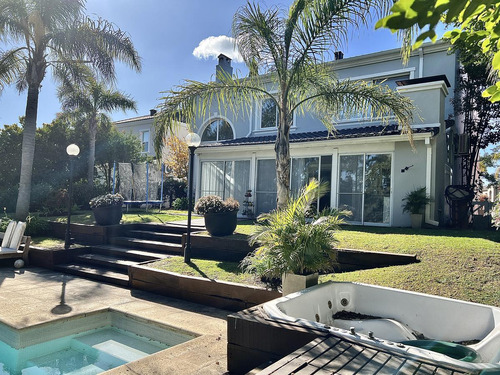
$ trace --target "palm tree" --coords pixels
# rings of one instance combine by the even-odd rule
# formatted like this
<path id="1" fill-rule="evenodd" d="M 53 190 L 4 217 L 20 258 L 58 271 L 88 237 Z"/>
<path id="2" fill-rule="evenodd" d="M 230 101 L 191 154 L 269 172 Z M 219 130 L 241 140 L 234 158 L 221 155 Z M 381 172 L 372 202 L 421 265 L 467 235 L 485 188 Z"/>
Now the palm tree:
<path id="1" fill-rule="evenodd" d="M 19 91 L 27 90 L 27 100 L 23 138 L 20 184 L 16 209 L 16 218 L 23 219 L 28 214 L 30 198 L 38 102 L 41 85 L 49 67 L 56 68 L 69 67 L 76 62 L 90 64 L 103 79 L 113 81 L 115 74 L 114 60 L 119 60 L 139 71 L 140 67 L 140 59 L 128 35 L 106 20 L 101 19 L 93 20 L 84 16 L 85 0 L 0 0 L 0 38 L 16 47 L 1 54 L 0 61 L 6 56 L 13 55 L 22 62 L 22 69 L 15 72 Z"/>
<path id="2" fill-rule="evenodd" d="M 289 135 L 294 112 L 301 114 L 307 112 L 315 114 L 329 130 L 333 131 L 336 118 L 342 113 L 346 115 L 357 113 L 367 117 L 379 117 L 386 120 L 394 115 L 404 131 L 408 133 L 413 109 L 409 99 L 403 97 L 381 85 L 375 85 L 361 81 L 338 80 L 332 73 L 331 65 L 325 64 L 325 58 L 345 43 L 348 30 L 367 24 L 373 12 L 386 12 L 392 0 L 295 0 L 287 12 L 275 7 L 263 11 L 258 4 L 249 2 L 234 15 L 233 32 L 238 49 L 250 71 L 249 78 L 237 80 L 220 73 L 216 82 L 204 83 L 189 81 L 168 92 L 161 107 L 155 130 L 155 142 L 157 155 L 161 153 L 161 140 L 166 131 L 175 127 L 180 115 L 184 122 L 192 124 L 198 119 L 205 117 L 213 105 L 218 105 L 219 112 L 238 111 L 250 112 L 253 102 L 267 98 L 273 101 L 278 111 L 277 134 L 275 143 L 277 182 L 277 208 L 286 207 L 290 192 L 289 178 L 290 166 Z"/>
<path id="3" fill-rule="evenodd" d="M 93 190 L 95 155 L 95 149 L 96 137 L 99 124 L 104 123 L 110 123 L 111 119 L 104 113 L 119 110 L 136 110 L 136 103 L 126 95 L 120 92 L 108 88 L 102 83 L 93 78 L 89 78 L 87 84 L 76 86 L 66 77 L 59 89 L 58 94 L 61 101 L 63 110 L 72 111 L 77 116 L 84 119 L 88 126 L 89 136 L 88 171 L 87 173 L 89 189 Z"/>

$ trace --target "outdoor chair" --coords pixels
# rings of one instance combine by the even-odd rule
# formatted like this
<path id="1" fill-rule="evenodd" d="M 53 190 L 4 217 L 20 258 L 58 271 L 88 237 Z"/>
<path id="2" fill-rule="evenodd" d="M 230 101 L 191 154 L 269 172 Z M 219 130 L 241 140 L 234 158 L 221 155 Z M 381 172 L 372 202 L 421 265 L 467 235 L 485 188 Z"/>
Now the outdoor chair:
<path id="1" fill-rule="evenodd" d="M 0 232 L 0 239 L 2 239 L 0 250 L 0 259 L 11 259 L 20 258 L 28 265 L 28 253 L 31 240 L 31 236 L 24 236 L 26 226 L 26 222 L 20 222 L 10 221 L 5 232 L 5 233 Z"/>

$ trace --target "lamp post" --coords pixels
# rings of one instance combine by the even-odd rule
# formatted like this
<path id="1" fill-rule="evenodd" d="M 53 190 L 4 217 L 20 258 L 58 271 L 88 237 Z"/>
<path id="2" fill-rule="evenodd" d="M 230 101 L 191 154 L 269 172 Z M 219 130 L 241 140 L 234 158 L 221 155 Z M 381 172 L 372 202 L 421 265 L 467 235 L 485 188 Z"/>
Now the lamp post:
<path id="1" fill-rule="evenodd" d="M 193 208 L 192 205 L 193 181 L 193 175 L 194 153 L 196 149 L 201 143 L 201 139 L 199 135 L 195 133 L 188 133 L 185 139 L 189 149 L 189 163 L 188 186 L 188 216 L 187 231 L 186 242 L 184 250 L 184 263 L 190 263 L 191 257 L 191 212 Z"/>
<path id="2" fill-rule="evenodd" d="M 77 157 L 80 151 L 79 147 L 75 144 L 71 144 L 67 146 L 66 151 L 69 157 L 70 165 L 69 164 L 70 174 L 68 193 L 68 210 L 67 223 L 65 237 L 65 244 L 64 246 L 65 250 L 68 250 L 71 244 L 70 222 L 71 218 L 71 205 L 73 178 L 74 159 Z"/>

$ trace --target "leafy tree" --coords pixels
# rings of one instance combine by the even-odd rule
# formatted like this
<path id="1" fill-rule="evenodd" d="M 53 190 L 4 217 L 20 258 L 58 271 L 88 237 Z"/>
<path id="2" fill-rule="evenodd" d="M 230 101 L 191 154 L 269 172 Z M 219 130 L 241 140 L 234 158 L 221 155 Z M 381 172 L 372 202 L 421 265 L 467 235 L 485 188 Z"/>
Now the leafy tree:
<path id="1" fill-rule="evenodd" d="M 483 154 L 480 158 L 480 165 L 481 175 L 490 183 L 494 185 L 498 186 L 500 179 L 500 145 L 496 145 L 496 146 L 492 148 L 490 152 Z M 488 171 L 494 169 L 494 173 Z"/>
<path id="2" fill-rule="evenodd" d="M 20 219 L 26 217 L 29 209 L 35 140 L 38 100 L 41 84 L 50 66 L 55 72 L 65 69 L 76 71 L 71 69 L 75 62 L 84 62 L 92 65 L 103 79 L 113 80 L 115 76 L 114 60 L 119 60 L 138 70 L 140 69 L 140 59 L 129 37 L 122 31 L 109 22 L 102 19 L 92 20 L 84 15 L 85 0 L 0 0 L 0 37 L 7 43 L 15 47 L 0 54 L 0 61 L 12 60 L 20 61 L 21 67 L 17 64 L 7 64 L 7 73 L 17 78 L 17 87 L 20 91 L 27 90 L 27 101 L 23 136 L 22 155 L 19 189 L 15 216 Z M 5 70 L 0 76 L 7 77 Z"/>
<path id="3" fill-rule="evenodd" d="M 185 141 L 174 135 L 170 135 L 164 142 L 166 146 L 166 151 L 167 155 L 164 155 L 164 163 L 166 168 L 178 179 L 187 180 L 189 159 L 189 150 L 187 145 Z"/>
<path id="4" fill-rule="evenodd" d="M 89 140 L 87 175 L 89 189 L 92 190 L 94 185 L 94 171 L 96 152 L 96 140 L 99 124 L 105 124 L 111 121 L 105 112 L 111 112 L 119 109 L 124 111 L 130 109 L 136 110 L 136 103 L 125 94 L 106 87 L 103 83 L 98 81 L 87 74 L 87 82 L 79 86 L 75 85 L 71 82 L 70 77 L 65 77 L 63 83 L 59 89 L 58 94 L 61 100 L 63 109 L 69 111 L 75 111 L 75 116 L 84 118 L 88 128 Z"/>
<path id="5" fill-rule="evenodd" d="M 290 156 L 289 137 L 294 112 L 301 114 L 307 112 L 316 115 L 331 131 L 334 126 L 333 119 L 343 113 L 348 116 L 355 113 L 368 117 L 380 117 L 384 119 L 394 115 L 404 131 L 408 131 L 413 109 L 410 101 L 385 87 L 361 81 L 339 80 L 333 75 L 330 67 L 324 64 L 325 60 L 346 41 L 347 30 L 366 25 L 372 14 L 392 3 L 388 0 L 295 0 L 287 12 L 277 7 L 264 10 L 256 3 L 249 2 L 234 15 L 233 32 L 237 46 L 250 72 L 250 77 L 238 80 L 221 73 L 215 82 L 203 83 L 190 81 L 168 92 L 164 99 L 155 129 L 156 155 L 161 156 L 162 140 L 166 131 L 175 127 L 180 115 L 186 123 L 195 123 L 199 117 L 206 117 L 213 105 L 217 105 L 220 113 L 231 111 L 236 113 L 242 110 L 249 113 L 254 101 L 270 99 L 277 109 L 277 135 L 275 143 L 277 182 L 277 208 L 285 208 L 290 194 Z M 258 73 L 272 73 L 263 76 Z"/>
<path id="6" fill-rule="evenodd" d="M 493 102 L 500 101 L 500 82 L 497 77 L 500 69 L 500 50 L 498 46 L 500 39 L 498 28 L 500 24 L 500 3 L 495 0 L 397 0 L 391 9 L 391 14 L 377 22 L 376 28 L 384 27 L 393 30 L 407 30 L 404 40 L 404 46 L 408 55 L 412 43 L 415 50 L 428 38 L 433 41 L 437 40 L 436 29 L 439 22 L 457 27 L 445 33 L 444 37 L 450 40 L 452 44 L 460 43 L 472 49 L 477 46 L 481 47 L 483 53 L 487 56 L 492 68 L 496 73 L 497 81 L 483 90 L 482 95 Z"/>
<path id="7" fill-rule="evenodd" d="M 15 206 L 15 198 L 17 194 L 18 188 L 17 184 L 19 180 L 19 174 L 21 159 L 21 148 L 23 127 L 17 124 L 5 125 L 0 131 L 0 159 L 4 161 L 0 165 L 0 195 L 0 210 L 6 207 L 8 211 L 12 211 Z"/>
<path id="8" fill-rule="evenodd" d="M 453 104 L 459 119 L 463 121 L 463 132 L 469 137 L 469 149 L 467 154 L 461 157 L 463 183 L 476 190 L 481 187 L 480 171 L 477 170 L 481 151 L 485 149 L 490 145 L 500 141 L 500 128 L 497 123 L 500 116 L 500 103 L 493 102 L 481 95 L 482 91 L 488 87 L 491 81 L 488 76 L 488 62 L 483 56 L 478 46 L 467 49 L 464 46 L 458 50 L 461 64 L 459 71 L 459 77 L 456 89 L 460 94 L 455 97 Z M 458 45 L 463 46 L 459 41 Z"/>

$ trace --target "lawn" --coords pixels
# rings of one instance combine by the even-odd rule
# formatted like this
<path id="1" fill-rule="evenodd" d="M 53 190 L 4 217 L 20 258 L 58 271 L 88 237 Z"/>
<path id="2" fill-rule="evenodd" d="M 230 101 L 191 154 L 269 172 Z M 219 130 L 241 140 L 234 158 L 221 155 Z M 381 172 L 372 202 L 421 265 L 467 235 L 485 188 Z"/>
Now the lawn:
<path id="1" fill-rule="evenodd" d="M 362 282 L 426 293 L 492 305 L 500 307 L 500 232 L 486 231 L 427 229 L 418 231 L 400 228 L 373 228 L 351 226 L 338 233 L 339 247 L 409 254 L 417 254 L 420 263 L 336 274 L 321 275 L 320 282 L 329 280 Z M 155 263 L 154 267 L 176 272 L 222 280 L 247 283 L 255 283 L 252 277 L 248 277 L 239 271 L 237 263 L 193 260 L 193 266 L 184 265 L 181 258 L 174 258 Z M 249 222 L 237 228 L 238 233 L 251 233 L 251 226 Z"/>
<path id="2" fill-rule="evenodd" d="M 123 212 L 123 216 L 121 222 L 122 224 L 141 223 L 163 223 L 171 221 L 187 220 L 187 211 L 179 211 L 173 210 L 163 211 L 160 213 L 156 210 L 152 210 L 148 211 L 135 209 L 130 209 L 129 212 L 125 211 Z M 71 215 L 71 223 L 90 224 L 95 224 L 95 223 L 92 211 L 80 211 Z M 68 216 L 55 216 L 45 218 L 50 221 L 62 222 L 66 222 Z"/>

